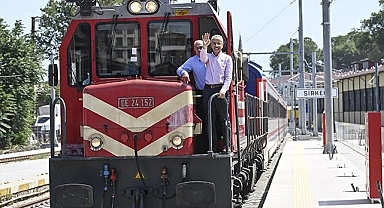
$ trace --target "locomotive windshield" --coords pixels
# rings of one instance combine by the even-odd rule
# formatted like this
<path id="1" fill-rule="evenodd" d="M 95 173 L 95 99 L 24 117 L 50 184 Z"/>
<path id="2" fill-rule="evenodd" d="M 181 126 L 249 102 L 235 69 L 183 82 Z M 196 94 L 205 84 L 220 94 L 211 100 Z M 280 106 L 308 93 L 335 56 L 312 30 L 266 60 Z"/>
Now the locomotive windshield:
<path id="1" fill-rule="evenodd" d="M 187 59 L 191 56 L 192 48 L 192 38 L 191 23 L 188 21 L 162 21 L 158 22 L 150 22 L 148 26 L 148 57 L 149 61 L 148 66 L 149 74 L 157 76 L 159 75 L 166 76 L 176 76 L 176 69 Z"/>
<path id="2" fill-rule="evenodd" d="M 97 56 L 96 63 L 96 69 L 98 77 L 110 77 L 129 76 L 138 75 L 140 71 L 140 31 L 138 23 L 119 23 L 108 23 L 98 24 L 96 27 L 96 52 Z"/>
<path id="3" fill-rule="evenodd" d="M 76 86 L 78 87 L 82 85 L 86 85 L 90 78 L 91 66 L 91 36 L 91 32 L 90 25 L 86 23 L 80 23 L 77 27 L 75 32 L 68 47 L 67 54 L 68 59 L 67 60 L 67 69 L 68 81 L 70 86 Z"/>

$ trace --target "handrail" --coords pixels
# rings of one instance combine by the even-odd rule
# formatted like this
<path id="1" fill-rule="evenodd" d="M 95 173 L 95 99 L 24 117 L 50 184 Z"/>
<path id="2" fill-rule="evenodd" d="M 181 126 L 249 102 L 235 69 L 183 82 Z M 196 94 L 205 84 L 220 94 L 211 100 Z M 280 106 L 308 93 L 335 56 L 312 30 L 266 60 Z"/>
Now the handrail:
<path id="1" fill-rule="evenodd" d="M 60 97 L 58 97 L 52 102 L 50 112 L 51 110 L 51 117 L 54 115 L 54 111 L 56 103 L 59 101 L 60 101 L 61 111 L 61 118 L 62 130 L 63 128 L 62 134 L 63 142 L 61 150 L 62 156 L 65 157 L 67 156 L 67 150 L 66 152 L 67 147 L 66 140 L 66 108 L 65 101 Z M 50 140 L 51 154 L 51 158 L 53 158 L 55 154 L 54 145 L 54 141 L 55 133 L 54 135 L 55 127 L 54 129 L 55 123 L 55 119 L 53 119 L 51 118 L 51 123 L 50 132 L 51 130 Z"/>
<path id="2" fill-rule="evenodd" d="M 212 157 L 213 156 L 212 139 L 212 106 L 212 102 L 214 98 L 215 97 L 219 95 L 219 93 L 215 93 L 209 98 L 208 105 L 208 136 L 209 144 L 208 155 Z M 226 101 L 226 107 L 228 110 L 228 104 Z M 228 136 L 227 134 L 227 138 L 223 138 L 229 140 Z M 227 144 L 226 145 L 228 149 L 228 144 Z M 224 137 L 226 136 L 224 135 L 223 135 Z M 227 132 L 222 132 L 225 133 Z M 228 143 L 228 140 L 227 142 Z"/>
<path id="3" fill-rule="evenodd" d="M 209 142 L 208 155 L 212 157 L 213 156 L 212 143 L 212 111 L 212 101 L 214 98 L 214 97 L 219 95 L 219 93 L 215 93 L 209 98 L 208 105 L 208 138 Z"/>

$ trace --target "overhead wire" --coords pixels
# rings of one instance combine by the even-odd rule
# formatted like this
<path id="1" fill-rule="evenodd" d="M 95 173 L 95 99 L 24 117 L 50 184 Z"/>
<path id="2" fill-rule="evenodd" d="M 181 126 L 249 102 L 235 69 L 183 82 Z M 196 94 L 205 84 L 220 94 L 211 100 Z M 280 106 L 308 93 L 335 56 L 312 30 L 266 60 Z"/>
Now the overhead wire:
<path id="1" fill-rule="evenodd" d="M 298 33 L 298 29 L 286 40 L 285 40 L 283 44 L 284 44 L 292 38 L 290 37 L 292 37 Z"/>
<path id="2" fill-rule="evenodd" d="M 293 33 L 292 34 L 287 40 L 285 40 L 283 44 L 284 44 L 288 41 L 300 31 L 298 29 Z"/>
<path id="3" fill-rule="evenodd" d="M 259 63 L 259 64 L 266 63 L 264 62 L 272 56 L 267 56 L 260 62 Z M 288 40 L 284 41 L 284 44 L 286 42 L 292 37 L 298 33 L 298 30 L 296 30 L 290 37 Z"/>
<path id="4" fill-rule="evenodd" d="M 267 26 L 281 14 L 297 0 L 293 0 L 292 2 L 281 11 L 274 17 L 269 21 L 261 28 L 248 39 L 243 43 L 245 44 L 250 40 L 261 31 Z"/>

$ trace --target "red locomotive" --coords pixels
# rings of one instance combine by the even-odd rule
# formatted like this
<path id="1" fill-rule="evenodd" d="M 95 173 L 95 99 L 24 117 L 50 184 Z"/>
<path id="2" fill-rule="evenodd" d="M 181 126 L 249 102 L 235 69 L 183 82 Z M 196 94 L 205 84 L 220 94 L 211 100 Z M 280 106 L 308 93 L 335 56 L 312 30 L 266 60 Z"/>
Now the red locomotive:
<path id="1" fill-rule="evenodd" d="M 231 13 L 227 13 L 226 31 L 216 11 L 216 0 L 205 3 L 170 3 L 164 0 L 128 0 L 120 6 L 100 7 L 90 0 L 72 1 L 79 5 L 79 13 L 73 18 L 60 47 L 60 96 L 53 103 L 61 101 L 64 117 L 61 138 L 61 154 L 50 157 L 50 179 L 51 207 L 145 207 L 149 208 L 198 207 L 210 207 L 217 208 L 241 206 L 241 201 L 249 194 L 268 161 L 282 141 L 287 125 L 286 105 L 264 76 L 238 52 L 233 49 Z M 225 52 L 233 57 L 234 65 L 233 83 L 230 88 L 229 106 L 230 132 L 223 140 L 222 145 L 227 147 L 225 153 L 214 153 L 211 148 L 204 154 L 196 152 L 195 140 L 202 132 L 202 121 L 195 113 L 194 86 L 181 83 L 176 74 L 176 69 L 193 53 L 193 41 L 200 38 L 206 32 L 223 35 L 225 44 Z M 55 72 L 51 72 L 50 78 L 57 79 Z"/>

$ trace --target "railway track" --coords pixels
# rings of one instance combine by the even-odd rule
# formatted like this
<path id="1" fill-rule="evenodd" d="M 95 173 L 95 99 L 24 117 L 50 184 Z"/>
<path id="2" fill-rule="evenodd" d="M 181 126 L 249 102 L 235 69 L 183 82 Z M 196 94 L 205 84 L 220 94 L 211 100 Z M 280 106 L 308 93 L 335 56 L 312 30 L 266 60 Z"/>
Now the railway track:
<path id="1" fill-rule="evenodd" d="M 20 161 L 36 159 L 46 158 L 50 157 L 50 150 L 48 149 L 42 149 L 38 150 L 28 151 L 23 152 L 19 152 L 7 154 L 1 154 L 0 157 L 0 164 L 3 163 L 15 162 Z M 61 150 L 57 150 L 56 152 L 55 150 L 55 154 L 59 154 Z"/>
<path id="2" fill-rule="evenodd" d="M 41 186 L 30 189 L 15 193 L 2 196 L 0 205 L 0 207 L 17 208 L 33 207 L 35 208 L 46 207 L 50 207 L 49 204 L 49 184 L 48 184 Z"/>
<path id="3" fill-rule="evenodd" d="M 41 153 L 43 154 L 26 155 L 22 155 L 13 157 L 5 158 L 0 158 L 0 163 L 5 163 L 21 161 L 34 159 L 37 158 L 41 158 L 48 157 L 51 155 L 48 153 Z"/>
<path id="4" fill-rule="evenodd" d="M 49 193 L 47 193 L 40 196 L 31 198 L 14 204 L 10 206 L 7 207 L 11 208 L 50 208 L 50 202 Z"/>

